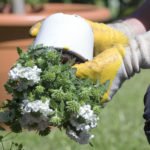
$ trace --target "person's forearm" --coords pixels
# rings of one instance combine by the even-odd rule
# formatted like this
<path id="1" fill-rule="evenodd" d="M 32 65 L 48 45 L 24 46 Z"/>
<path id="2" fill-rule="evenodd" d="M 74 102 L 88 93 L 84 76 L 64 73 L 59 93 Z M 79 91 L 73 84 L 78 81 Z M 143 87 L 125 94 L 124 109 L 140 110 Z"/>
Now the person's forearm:
<path id="1" fill-rule="evenodd" d="M 136 11 L 123 21 L 126 24 L 130 26 L 133 26 L 134 27 L 134 31 L 136 34 L 140 34 L 145 32 L 149 30 L 150 30 L 150 0 L 145 0 L 145 1 L 142 6 L 137 9 Z"/>

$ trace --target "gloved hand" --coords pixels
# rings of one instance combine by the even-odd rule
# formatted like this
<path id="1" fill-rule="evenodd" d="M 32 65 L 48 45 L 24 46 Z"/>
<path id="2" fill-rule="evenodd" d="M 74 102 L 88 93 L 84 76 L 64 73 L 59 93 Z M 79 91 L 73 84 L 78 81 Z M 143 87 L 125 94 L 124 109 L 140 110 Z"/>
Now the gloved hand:
<path id="1" fill-rule="evenodd" d="M 35 44 L 43 43 L 47 45 L 52 45 L 53 47 L 56 42 L 55 46 L 59 45 L 61 41 L 66 37 L 65 42 L 61 43 L 62 48 L 70 43 L 72 48 L 69 50 L 76 50 L 80 49 L 80 52 L 83 51 L 82 56 L 86 55 L 88 48 L 85 47 L 90 43 L 86 41 L 90 39 L 88 38 L 94 35 L 94 42 L 95 54 L 100 54 L 91 61 L 89 61 L 83 64 L 75 65 L 77 69 L 77 76 L 82 77 L 89 77 L 95 80 L 100 80 L 103 84 L 106 80 L 110 80 L 110 86 L 105 96 L 103 101 L 106 101 L 107 99 L 111 99 L 120 86 L 123 81 L 128 78 L 134 74 L 134 72 L 138 72 L 142 66 L 144 65 L 140 62 L 145 61 L 143 57 L 149 57 L 148 50 L 144 51 L 144 48 L 138 47 L 140 46 L 147 45 L 146 38 L 139 37 L 132 40 L 130 36 L 128 36 L 127 32 L 123 33 L 104 24 L 100 24 L 91 22 L 90 21 L 86 21 L 82 18 L 77 16 L 70 16 L 61 14 L 57 14 L 47 19 L 44 22 L 45 25 L 42 25 L 42 28 L 39 33 Z M 54 25 L 53 21 L 56 21 L 55 26 L 57 25 L 57 27 L 52 26 Z M 52 34 L 56 36 L 54 41 Z M 91 33 L 91 28 L 93 31 L 93 35 Z M 147 59 L 146 65 L 149 63 Z M 60 32 L 57 32 L 58 29 Z M 71 40 L 68 38 L 71 37 Z M 140 53 L 142 54 L 140 57 Z M 86 26 L 86 31 L 85 29 Z M 76 47 L 79 46 L 81 47 Z"/>
<path id="2" fill-rule="evenodd" d="M 111 48 L 104 51 L 98 55 L 92 60 L 81 64 L 75 64 L 77 65 L 73 66 L 77 68 L 77 76 L 80 77 L 88 77 L 94 80 L 98 80 L 102 83 L 103 83 L 108 80 L 110 81 L 110 85 L 108 90 L 104 97 L 102 102 L 107 102 L 105 101 L 110 100 L 120 87 L 122 84 L 124 80 L 128 79 L 136 73 L 140 71 L 140 68 L 150 68 L 150 32 L 148 32 L 144 34 L 134 38 L 135 39 L 130 40 L 128 46 L 119 45 L 119 44 Z"/>
<path id="3" fill-rule="evenodd" d="M 145 105 L 144 110 L 143 118 L 145 119 L 145 123 L 144 128 L 145 134 L 150 145 L 150 86 L 149 86 L 146 93 L 144 97 L 144 107 Z"/>
<path id="4" fill-rule="evenodd" d="M 129 78 L 136 72 L 139 72 L 140 68 L 141 67 L 145 67 L 145 65 L 139 64 L 140 61 L 145 58 L 140 58 L 139 53 L 143 53 L 144 57 L 149 57 L 149 53 L 147 56 L 145 55 L 149 52 L 143 48 L 143 49 L 140 47 L 138 48 L 138 44 L 139 45 L 143 46 L 146 41 L 144 38 L 144 43 L 140 41 L 143 41 L 141 37 L 137 38 L 134 38 L 138 35 L 145 32 L 145 29 L 138 20 L 134 19 L 128 19 L 130 20 L 123 21 L 119 23 L 115 23 L 107 25 L 106 25 L 102 23 L 97 23 L 89 21 L 88 22 L 92 28 L 94 35 L 94 49 L 95 55 L 96 57 L 91 61 L 87 62 L 83 64 L 75 65 L 77 69 L 77 76 L 82 77 L 89 77 L 92 79 L 96 80 L 100 80 L 101 84 L 108 80 L 110 81 L 110 86 L 108 90 L 103 99 L 103 103 L 104 102 L 111 99 L 123 82 L 125 80 Z M 146 68 L 147 66 L 148 65 L 146 61 Z M 136 49 L 140 49 L 137 51 Z M 146 38 L 146 34 L 145 37 Z"/>

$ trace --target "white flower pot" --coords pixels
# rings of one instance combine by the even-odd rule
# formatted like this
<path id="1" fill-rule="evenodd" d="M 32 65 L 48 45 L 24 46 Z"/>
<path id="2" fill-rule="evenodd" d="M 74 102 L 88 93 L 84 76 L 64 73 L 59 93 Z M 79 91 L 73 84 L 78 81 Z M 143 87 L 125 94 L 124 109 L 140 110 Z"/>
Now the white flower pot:
<path id="1" fill-rule="evenodd" d="M 34 45 L 41 44 L 42 44 L 45 46 L 51 46 L 57 48 L 62 48 L 71 51 L 77 55 L 84 58 L 85 59 L 91 60 L 93 58 L 93 54 L 94 38 L 92 30 L 90 26 L 85 20 L 79 16 L 75 15 L 71 15 L 60 13 L 56 13 L 58 14 L 54 14 L 46 18 L 43 23 L 39 32 L 39 33 L 34 42 Z"/>

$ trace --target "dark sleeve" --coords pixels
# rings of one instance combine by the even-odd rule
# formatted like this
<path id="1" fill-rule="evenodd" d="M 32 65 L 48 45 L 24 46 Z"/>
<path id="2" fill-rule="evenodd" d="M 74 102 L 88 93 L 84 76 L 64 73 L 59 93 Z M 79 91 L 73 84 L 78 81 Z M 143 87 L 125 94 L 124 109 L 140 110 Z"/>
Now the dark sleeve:
<path id="1" fill-rule="evenodd" d="M 144 99 L 144 112 L 143 117 L 146 121 L 150 120 L 150 86 L 149 86 L 145 94 Z"/>
<path id="2" fill-rule="evenodd" d="M 149 86 L 144 97 L 144 112 L 143 117 L 145 120 L 145 124 L 144 128 L 145 134 L 150 145 L 150 86 Z"/>

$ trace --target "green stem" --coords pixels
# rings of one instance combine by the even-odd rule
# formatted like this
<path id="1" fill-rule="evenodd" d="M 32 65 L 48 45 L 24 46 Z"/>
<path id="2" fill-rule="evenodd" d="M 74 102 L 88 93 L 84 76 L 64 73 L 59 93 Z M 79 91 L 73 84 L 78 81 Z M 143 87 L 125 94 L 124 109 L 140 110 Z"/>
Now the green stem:
<path id="1" fill-rule="evenodd" d="M 18 135 L 16 133 L 15 135 L 11 137 L 4 140 L 2 141 L 8 141 L 12 139 L 14 140 Z"/>
<path id="2" fill-rule="evenodd" d="M 10 148 L 10 150 L 12 150 L 13 146 L 13 142 L 12 141 Z"/>
<path id="3" fill-rule="evenodd" d="M 5 150 L 4 147 L 3 142 L 1 140 L 2 149 Z"/>
<path id="4" fill-rule="evenodd" d="M 10 132 L 5 135 L 4 136 L 3 138 L 7 136 L 13 132 Z"/>

